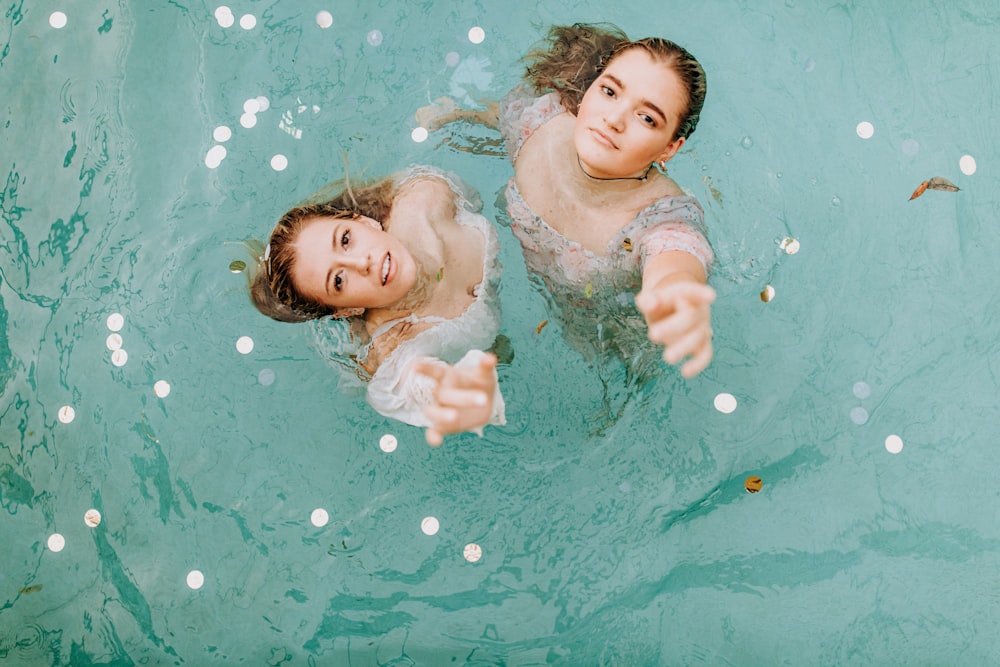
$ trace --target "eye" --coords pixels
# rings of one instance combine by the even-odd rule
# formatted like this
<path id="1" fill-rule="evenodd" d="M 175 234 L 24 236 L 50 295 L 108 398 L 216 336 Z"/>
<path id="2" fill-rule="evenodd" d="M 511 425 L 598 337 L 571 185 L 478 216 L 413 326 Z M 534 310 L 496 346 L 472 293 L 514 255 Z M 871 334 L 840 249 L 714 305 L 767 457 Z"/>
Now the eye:
<path id="1" fill-rule="evenodd" d="M 350 231 L 345 231 L 341 237 L 341 247 L 346 248 L 350 242 Z"/>
<path id="2" fill-rule="evenodd" d="M 613 97 L 615 94 L 614 90 L 613 90 L 609 87 L 605 85 L 606 86 L 601 86 L 601 90 L 605 95 L 609 97 Z"/>
<path id="3" fill-rule="evenodd" d="M 338 273 L 334 278 L 334 286 L 336 291 L 341 291 L 343 283 L 343 279 L 342 274 Z"/>
<path id="4" fill-rule="evenodd" d="M 655 119 L 647 114 L 640 114 L 639 116 L 642 121 L 646 124 L 651 127 L 656 127 L 656 123 Z"/>

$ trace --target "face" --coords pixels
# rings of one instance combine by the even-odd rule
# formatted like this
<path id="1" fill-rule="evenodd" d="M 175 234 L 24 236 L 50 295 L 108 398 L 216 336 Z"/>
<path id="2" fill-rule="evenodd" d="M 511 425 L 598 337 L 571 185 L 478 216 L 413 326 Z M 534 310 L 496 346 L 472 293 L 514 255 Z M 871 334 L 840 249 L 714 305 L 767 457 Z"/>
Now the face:
<path id="1" fill-rule="evenodd" d="M 332 308 L 374 308 L 390 306 L 404 297 L 416 283 L 416 265 L 413 257 L 395 237 L 383 231 L 378 223 L 370 218 L 336 219 L 323 217 L 315 219 L 305 224 L 292 247 L 295 255 L 291 276 L 293 284 L 302 295 Z"/>
<path id="2" fill-rule="evenodd" d="M 673 139 L 685 109 L 687 94 L 680 77 L 666 64 L 656 61 L 642 48 L 633 48 L 622 53 L 612 60 L 595 82 L 589 87 L 580 104 L 575 125 L 574 142 L 581 161 L 590 175 L 601 178 L 618 178 L 643 175 L 651 163 L 670 160 L 684 142 L 683 138 Z"/>

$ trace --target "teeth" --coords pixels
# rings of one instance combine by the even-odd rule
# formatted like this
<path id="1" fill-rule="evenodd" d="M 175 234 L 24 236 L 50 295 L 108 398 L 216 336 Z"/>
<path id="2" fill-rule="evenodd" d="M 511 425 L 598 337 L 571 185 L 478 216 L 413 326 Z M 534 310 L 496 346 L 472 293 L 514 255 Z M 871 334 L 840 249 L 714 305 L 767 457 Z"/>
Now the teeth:
<path id="1" fill-rule="evenodd" d="M 385 285 L 388 277 L 390 265 L 390 258 L 388 254 L 383 262 L 382 271 L 382 284 Z"/>

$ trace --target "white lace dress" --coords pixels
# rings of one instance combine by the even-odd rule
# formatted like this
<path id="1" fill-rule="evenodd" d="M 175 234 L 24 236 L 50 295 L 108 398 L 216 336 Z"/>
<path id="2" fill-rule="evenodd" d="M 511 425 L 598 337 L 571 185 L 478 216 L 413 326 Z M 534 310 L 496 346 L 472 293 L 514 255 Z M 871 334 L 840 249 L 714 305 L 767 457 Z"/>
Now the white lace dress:
<path id="1" fill-rule="evenodd" d="M 429 166 L 414 166 L 402 173 L 396 180 L 397 190 L 408 181 L 417 178 L 437 178 L 447 183 L 454 194 L 457 223 L 478 229 L 484 235 L 483 280 L 473 291 L 475 299 L 460 316 L 452 319 L 410 316 L 384 323 L 367 342 L 351 335 L 345 322 L 329 318 L 313 321 L 315 341 L 320 351 L 341 370 L 356 368 L 349 358 L 364 362 L 375 340 L 395 326 L 405 322 L 433 323 L 430 327 L 401 342 L 382 362 L 367 384 L 367 402 L 381 414 L 417 426 L 426 427 L 431 424 L 422 411 L 432 399 L 433 381 L 411 370 L 412 363 L 418 360 L 444 362 L 461 366 L 475 365 L 494 341 L 501 325 L 497 290 L 501 268 L 498 259 L 498 239 L 495 229 L 480 212 L 482 204 L 477 192 L 454 175 Z M 504 399 L 497 387 L 490 425 L 506 424 Z M 350 383 L 357 375 L 349 370 L 343 379 Z"/>

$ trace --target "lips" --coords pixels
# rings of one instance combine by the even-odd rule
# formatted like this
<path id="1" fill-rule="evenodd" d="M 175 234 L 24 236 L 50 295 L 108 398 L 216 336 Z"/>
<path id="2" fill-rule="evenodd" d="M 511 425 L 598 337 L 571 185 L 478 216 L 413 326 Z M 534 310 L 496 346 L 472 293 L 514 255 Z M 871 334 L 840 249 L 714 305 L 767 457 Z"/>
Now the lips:
<path id="1" fill-rule="evenodd" d="M 389 280 L 392 263 L 391 265 L 391 254 L 387 253 L 384 259 L 382 264 L 381 275 L 381 283 L 384 287 Z"/>
<path id="2" fill-rule="evenodd" d="M 590 132 L 597 142 L 607 147 L 614 149 L 618 149 L 617 144 L 605 133 L 597 129 L 592 128 Z"/>

